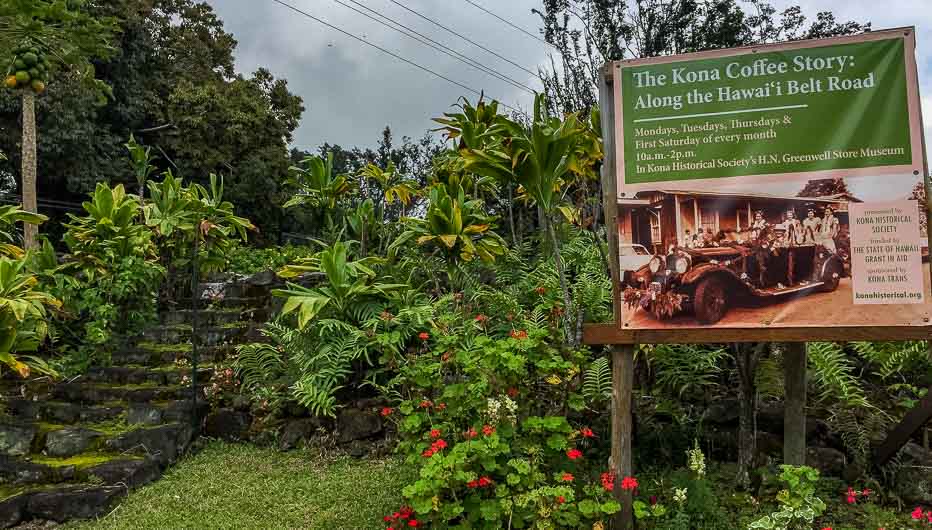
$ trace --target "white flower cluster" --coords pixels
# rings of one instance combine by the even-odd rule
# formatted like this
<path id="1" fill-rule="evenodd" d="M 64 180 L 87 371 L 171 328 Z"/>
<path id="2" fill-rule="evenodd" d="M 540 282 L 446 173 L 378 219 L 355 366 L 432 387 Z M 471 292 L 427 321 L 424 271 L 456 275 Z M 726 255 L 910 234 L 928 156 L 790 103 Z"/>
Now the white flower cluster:
<path id="1" fill-rule="evenodd" d="M 705 457 L 698 443 L 698 439 L 695 442 L 694 448 L 686 451 L 688 459 L 688 467 L 700 478 L 704 477 L 706 469 Z"/>
<path id="2" fill-rule="evenodd" d="M 674 501 L 681 505 L 685 503 L 687 499 L 687 494 L 688 488 L 675 488 L 673 497 Z"/>
<path id="3" fill-rule="evenodd" d="M 504 421 L 514 425 L 516 422 L 517 404 L 505 394 L 497 398 L 488 398 L 486 411 L 490 424 L 497 425 Z"/>

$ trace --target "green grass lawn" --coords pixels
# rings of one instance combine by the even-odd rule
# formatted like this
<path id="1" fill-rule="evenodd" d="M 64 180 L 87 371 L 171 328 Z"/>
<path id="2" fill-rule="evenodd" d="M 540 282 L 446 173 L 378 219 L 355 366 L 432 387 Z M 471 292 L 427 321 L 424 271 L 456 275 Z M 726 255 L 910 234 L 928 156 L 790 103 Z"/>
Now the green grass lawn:
<path id="1" fill-rule="evenodd" d="M 249 528 L 370 529 L 384 528 L 382 517 L 400 507 L 405 476 L 402 463 L 394 458 L 357 460 L 348 458 L 327 459 L 307 451 L 282 452 L 248 445 L 213 442 L 197 455 L 184 460 L 174 467 L 160 480 L 131 494 L 110 514 L 98 520 L 67 526 L 71 529 L 244 529 Z"/>

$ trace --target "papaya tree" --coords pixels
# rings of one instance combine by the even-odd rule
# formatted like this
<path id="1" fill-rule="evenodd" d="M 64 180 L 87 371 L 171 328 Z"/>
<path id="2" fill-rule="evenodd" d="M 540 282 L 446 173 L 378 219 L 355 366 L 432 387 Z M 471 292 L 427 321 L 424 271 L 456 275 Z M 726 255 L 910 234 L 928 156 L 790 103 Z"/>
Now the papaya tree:
<path id="1" fill-rule="evenodd" d="M 24 210 L 37 213 L 37 153 L 36 97 L 44 92 L 50 79 L 58 72 L 76 76 L 99 89 L 101 99 L 107 92 L 107 86 L 94 80 L 94 69 L 90 59 L 108 56 L 113 49 L 109 44 L 117 25 L 113 20 L 93 17 L 84 9 L 83 0 L 6 0 L 0 4 L 0 50 L 12 50 L 12 55 L 0 58 L 0 65 L 6 63 L 4 85 L 7 89 L 18 91 L 22 98 L 22 193 Z M 27 249 L 36 247 L 37 224 L 27 223 L 24 227 L 24 244 Z"/>

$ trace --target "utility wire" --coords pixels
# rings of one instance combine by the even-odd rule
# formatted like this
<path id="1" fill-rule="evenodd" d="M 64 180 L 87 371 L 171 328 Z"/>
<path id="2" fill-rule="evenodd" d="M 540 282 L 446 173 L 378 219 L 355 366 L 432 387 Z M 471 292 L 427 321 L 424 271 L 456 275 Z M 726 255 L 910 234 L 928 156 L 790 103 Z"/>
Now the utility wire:
<path id="1" fill-rule="evenodd" d="M 502 60 L 507 62 L 529 74 L 529 75 L 537 77 L 539 74 L 530 70 L 515 62 L 480 44 L 460 33 L 440 23 L 433 19 L 422 14 L 415 10 L 404 5 L 396 0 L 389 0 L 393 3 L 404 9 L 429 22 L 462 39 Z"/>
<path id="2" fill-rule="evenodd" d="M 417 68 L 434 76 L 449 82 L 463 89 L 482 97 L 483 93 L 464 84 L 434 71 L 385 48 L 370 42 L 367 40 L 323 20 L 281 0 L 271 0 L 271 1 L 298 13 L 334 30 L 376 49 L 399 60 Z M 502 102 L 501 105 L 516 112 L 521 111 Z"/>
<path id="3" fill-rule="evenodd" d="M 553 46 L 551 44 L 537 36 L 522 28 L 502 17 L 480 5 L 471 0 L 464 0 L 468 3 L 515 29 L 549 46 Z"/>
<path id="4" fill-rule="evenodd" d="M 441 52 L 482 72 L 530 93 L 535 94 L 533 89 L 510 77 L 482 64 L 475 60 L 395 20 L 354 0 L 348 1 L 390 22 L 390 24 L 343 2 L 342 0 L 333 0 L 337 3 L 408 37 L 424 45 Z M 402 28 L 394 27 L 391 23 Z"/>

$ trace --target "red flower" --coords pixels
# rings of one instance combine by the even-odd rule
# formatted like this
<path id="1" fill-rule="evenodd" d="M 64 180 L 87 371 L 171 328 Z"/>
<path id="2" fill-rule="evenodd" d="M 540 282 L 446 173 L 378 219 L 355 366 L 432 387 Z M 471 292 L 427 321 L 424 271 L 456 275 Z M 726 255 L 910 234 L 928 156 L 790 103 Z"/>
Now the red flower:
<path id="1" fill-rule="evenodd" d="M 387 515 L 383 517 L 383 521 L 388 522 L 390 522 L 392 519 L 392 517 Z"/>
<path id="2" fill-rule="evenodd" d="M 464 435 L 467 439 L 471 439 L 475 438 L 478 434 L 473 428 L 470 428 L 469 430 L 464 433 Z"/>
<path id="3" fill-rule="evenodd" d="M 421 332 L 418 336 L 420 340 L 425 341 L 429 340 L 430 336 L 429 333 L 425 332 Z"/>
<path id="4" fill-rule="evenodd" d="M 510 334 L 511 337 L 520 340 L 527 339 L 528 335 L 526 331 L 525 330 L 515 331 L 517 330 L 512 330 Z"/>
<path id="5" fill-rule="evenodd" d="M 422 401 L 419 405 L 420 408 L 429 408 L 433 406 L 433 403 L 429 400 L 422 400 Z"/>
<path id="6" fill-rule="evenodd" d="M 411 527 L 417 527 L 419 526 L 419 522 L 415 519 L 411 519 L 410 521 L 409 519 L 408 526 Z"/>
<path id="7" fill-rule="evenodd" d="M 856 503 L 856 500 L 857 492 L 850 487 L 847 488 L 846 497 L 846 501 L 848 504 L 852 504 Z"/>
<path id="8" fill-rule="evenodd" d="M 922 507 L 917 507 L 911 514 L 912 519 L 917 520 L 921 519 L 923 516 L 923 512 L 921 508 Z"/>
<path id="9" fill-rule="evenodd" d="M 586 427 L 582 427 L 579 432 L 582 436 L 586 438 L 591 438 L 595 436 L 593 432 L 590 428 Z"/>
<path id="10" fill-rule="evenodd" d="M 439 438 L 441 435 L 441 431 L 438 429 L 432 429 L 429 434 L 430 438 L 435 439 Z"/>
<path id="11" fill-rule="evenodd" d="M 438 411 L 442 411 L 446 409 L 447 407 L 445 403 L 441 403 L 437 404 L 436 408 Z"/>
<path id="12" fill-rule="evenodd" d="M 612 472 L 606 472 L 601 474 L 600 480 L 603 487 L 606 491 L 614 491 L 615 474 Z"/>
<path id="13" fill-rule="evenodd" d="M 637 489 L 638 485 L 636 478 L 632 477 L 624 477 L 621 485 L 622 489 L 627 491 Z"/>
<path id="14" fill-rule="evenodd" d="M 820 530 L 833 530 L 832 527 L 825 527 Z"/>
<path id="15" fill-rule="evenodd" d="M 479 487 L 483 487 L 488 486 L 492 484 L 492 480 L 489 477 L 485 476 L 479 478 L 478 483 Z"/>
<path id="16" fill-rule="evenodd" d="M 450 358 L 452 354 L 450 354 L 452 353 L 448 351 L 444 353 L 443 353 L 441 357 L 441 361 L 443 362 L 447 362 Z"/>
<path id="17" fill-rule="evenodd" d="M 431 449 L 435 451 L 436 452 L 441 450 L 447 447 L 447 443 L 442 439 L 438 439 L 432 444 Z"/>
<path id="18" fill-rule="evenodd" d="M 508 387 L 507 392 L 508 396 L 513 398 L 518 396 L 519 392 L 517 388 L 513 387 Z"/>
<path id="19" fill-rule="evenodd" d="M 381 411 L 381 416 L 386 417 L 392 414 L 393 413 L 393 409 L 389 407 L 383 407 Z"/>
<path id="20" fill-rule="evenodd" d="M 655 495 L 651 495 L 649 499 L 650 503 L 652 506 L 657 504 L 658 500 L 657 496 Z"/>
<path id="21" fill-rule="evenodd" d="M 546 288 L 542 286 L 539 286 L 535 288 L 535 292 L 540 295 L 542 295 L 546 293 Z"/>
<path id="22" fill-rule="evenodd" d="M 432 449 L 428 449 L 423 452 L 422 451 L 422 456 L 426 458 L 432 457 L 434 453 L 434 450 Z"/>
<path id="23" fill-rule="evenodd" d="M 571 449 L 566 452 L 567 457 L 572 460 L 575 460 L 582 457 L 582 452 L 577 449 L 573 448 L 575 449 Z"/>
<path id="24" fill-rule="evenodd" d="M 483 426 L 482 431 L 485 436 L 489 436 L 495 432 L 494 428 L 487 424 Z"/>
<path id="25" fill-rule="evenodd" d="M 862 490 L 861 495 L 865 496 L 869 496 L 872 492 L 872 490 L 865 488 L 866 489 Z"/>
<path id="26" fill-rule="evenodd" d="M 567 482 L 571 482 L 574 480 L 574 476 L 570 473 L 566 472 L 562 475 L 561 480 Z"/>
<path id="27" fill-rule="evenodd" d="M 488 321 L 489 317 L 486 316 L 486 315 L 480 314 L 475 317 L 475 321 L 481 324 L 487 321 Z"/>
<path id="28" fill-rule="evenodd" d="M 561 495 L 562 496 L 557 496 L 555 500 L 557 504 L 563 504 L 565 501 L 565 497 Z"/>
<path id="29" fill-rule="evenodd" d="M 478 481 L 476 480 L 474 480 L 467 483 L 467 487 L 471 489 L 478 487 Z"/>

